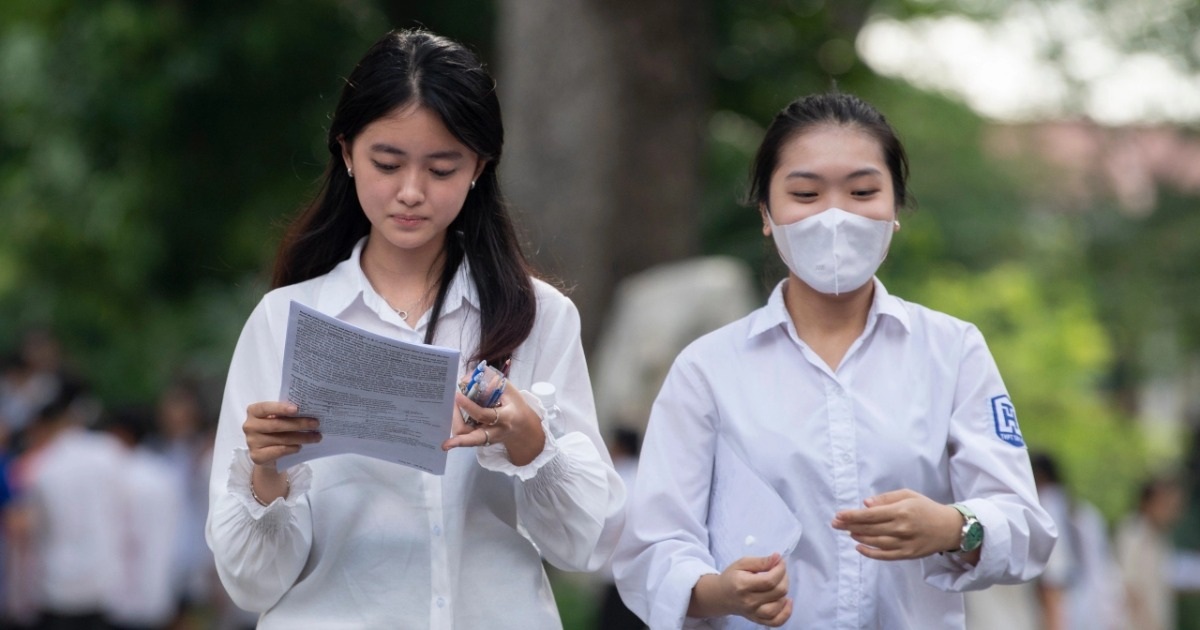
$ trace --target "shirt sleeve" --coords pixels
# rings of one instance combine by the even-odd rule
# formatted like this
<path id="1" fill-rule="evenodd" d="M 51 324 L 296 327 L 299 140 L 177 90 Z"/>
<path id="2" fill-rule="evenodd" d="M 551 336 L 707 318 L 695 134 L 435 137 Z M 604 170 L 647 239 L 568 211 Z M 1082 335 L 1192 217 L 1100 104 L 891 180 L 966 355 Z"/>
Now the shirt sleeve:
<path id="1" fill-rule="evenodd" d="M 556 389 L 555 424 L 562 432 L 556 437 L 546 420 L 547 412 L 537 400 L 526 397 L 542 418 L 547 435 L 544 451 L 528 465 L 519 467 L 497 463 L 496 448 L 480 450 L 480 461 L 485 467 L 512 475 L 518 479 L 517 498 L 518 519 L 547 561 L 558 568 L 571 571 L 595 571 L 606 563 L 615 545 L 624 521 L 625 488 L 614 468 L 598 429 L 590 379 L 581 343 L 579 315 L 573 304 L 562 295 L 539 295 L 538 321 L 534 332 L 514 360 L 529 360 L 532 365 L 530 386 L 537 381 L 551 383 Z"/>
<path id="2" fill-rule="evenodd" d="M 217 571 L 223 584 L 235 603 L 248 611 L 263 612 L 273 606 L 295 583 L 307 559 L 312 541 L 311 510 L 305 495 L 310 484 L 310 469 L 303 463 L 288 470 L 290 486 L 288 497 L 264 507 L 251 497 L 250 486 L 252 467 L 242 429 L 249 404 L 278 398 L 282 360 L 281 338 L 274 334 L 267 303 L 264 299 L 250 316 L 238 341 L 230 367 L 219 419 L 210 480 L 210 506 L 206 529 L 206 539 L 214 554 Z"/>
<path id="3" fill-rule="evenodd" d="M 1052 518 L 1039 503 L 1027 451 L 1017 423 L 1016 414 L 994 361 L 981 334 L 971 325 L 964 335 L 949 431 L 949 460 L 951 488 L 955 499 L 972 510 L 985 530 L 980 561 L 973 567 L 950 554 L 937 554 L 921 560 L 927 584 L 943 590 L 956 592 L 981 589 L 996 584 L 1013 584 L 1028 581 L 1041 574 L 1055 545 L 1057 530 Z"/>
<path id="4" fill-rule="evenodd" d="M 671 369 L 653 406 L 639 462 L 639 470 L 630 499 L 626 526 L 613 560 L 616 583 L 623 599 L 632 611 L 654 628 L 684 628 L 693 588 L 702 575 L 718 573 L 710 550 L 706 523 L 717 435 L 714 409 L 700 375 L 681 357 Z"/>

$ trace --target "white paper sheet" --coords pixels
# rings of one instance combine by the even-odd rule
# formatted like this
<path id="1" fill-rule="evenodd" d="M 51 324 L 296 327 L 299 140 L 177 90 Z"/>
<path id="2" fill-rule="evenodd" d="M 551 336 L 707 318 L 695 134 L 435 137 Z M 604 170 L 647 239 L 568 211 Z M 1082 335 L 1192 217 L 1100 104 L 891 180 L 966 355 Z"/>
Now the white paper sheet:
<path id="1" fill-rule="evenodd" d="M 798 543 L 802 534 L 802 527 L 783 498 L 744 461 L 724 437 L 718 437 L 717 441 L 708 519 L 709 546 L 718 570 L 723 570 L 736 560 L 748 556 L 767 556 L 778 551 L 786 560 Z"/>
<path id="2" fill-rule="evenodd" d="M 368 332 L 292 301 L 289 315 L 280 398 L 298 405 L 298 416 L 318 418 L 323 441 L 303 446 L 299 453 L 279 458 L 280 469 L 308 460 L 339 454 L 359 454 L 405 465 L 434 474 L 443 474 L 447 457 L 440 444 L 450 436 L 459 358 L 459 350 L 404 342 Z"/>

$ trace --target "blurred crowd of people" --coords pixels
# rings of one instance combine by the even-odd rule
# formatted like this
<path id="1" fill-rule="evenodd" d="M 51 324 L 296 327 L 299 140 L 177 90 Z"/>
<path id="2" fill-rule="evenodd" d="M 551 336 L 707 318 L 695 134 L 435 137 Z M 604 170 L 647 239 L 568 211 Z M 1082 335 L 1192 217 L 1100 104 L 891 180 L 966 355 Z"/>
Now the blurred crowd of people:
<path id="1" fill-rule="evenodd" d="M 206 391 L 197 380 L 177 379 L 161 393 L 155 405 L 122 407 L 106 405 L 68 365 L 58 341 L 46 330 L 26 332 L 17 348 L 5 356 L 0 391 L 0 612 L 0 629 L 168 629 L 253 627 L 255 617 L 237 610 L 223 595 L 204 536 L 214 419 Z"/>
<path id="2" fill-rule="evenodd" d="M 67 370 L 58 341 L 45 330 L 28 331 L 18 348 L 5 356 L 0 383 L 0 630 L 253 628 L 256 616 L 233 607 L 217 580 L 204 535 L 215 411 L 203 385 L 182 377 L 167 387 L 152 407 L 111 407 L 99 399 L 81 379 Z M 1060 540 L 1043 577 L 1025 585 L 993 587 L 967 596 L 968 628 L 1018 630 L 1115 629 L 1176 630 L 1176 593 L 1200 591 L 1200 554 L 1174 548 L 1170 534 L 1185 510 L 1186 487 L 1180 477 L 1158 476 L 1144 482 L 1133 511 L 1111 530 L 1098 508 L 1068 492 L 1054 459 L 1043 452 L 1031 456 L 1040 499 L 1059 525 Z M 611 630 L 642 627 L 617 598 L 608 575 L 600 575 L 604 585 L 596 626 Z M 623 428 L 608 436 L 614 461 L 626 482 L 632 484 L 640 439 L 639 431 Z"/>
<path id="3" fill-rule="evenodd" d="M 1030 457 L 1041 503 L 1057 523 L 1060 537 L 1043 575 L 1032 582 L 1011 586 L 998 586 L 966 596 L 968 629 L 1042 630 L 1177 630 L 1177 594 L 1200 592 L 1200 553 L 1176 548 L 1171 534 L 1184 513 L 1186 493 L 1182 478 L 1169 474 L 1156 475 L 1142 482 L 1132 511 L 1111 530 L 1096 506 L 1068 492 L 1055 459 L 1046 453 L 1034 453 Z"/>

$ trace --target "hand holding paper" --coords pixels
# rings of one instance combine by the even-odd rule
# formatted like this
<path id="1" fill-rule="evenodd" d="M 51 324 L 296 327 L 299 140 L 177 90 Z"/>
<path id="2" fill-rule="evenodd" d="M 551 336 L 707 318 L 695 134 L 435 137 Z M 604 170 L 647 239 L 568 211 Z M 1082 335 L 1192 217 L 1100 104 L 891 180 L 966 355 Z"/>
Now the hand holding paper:
<path id="1" fill-rule="evenodd" d="M 754 471 L 722 436 L 717 441 L 707 524 L 710 550 L 718 570 L 723 570 L 739 558 L 750 556 L 767 556 L 777 552 L 786 559 L 800 540 L 802 531 L 800 523 L 782 497 Z"/>
<path id="2" fill-rule="evenodd" d="M 747 463 L 724 437 L 717 437 L 707 522 L 709 549 L 720 575 L 704 575 L 694 587 L 689 616 L 706 617 L 727 616 L 715 625 L 724 628 L 734 628 L 783 625 L 792 615 L 793 600 L 788 596 L 787 559 L 799 541 L 802 533 L 800 524 L 783 498 Z"/>
<path id="3" fill-rule="evenodd" d="M 718 575 L 709 574 L 701 577 L 694 588 L 688 617 L 721 617 L 736 615 L 756 624 L 776 627 L 786 623 L 792 612 L 793 600 L 787 596 L 789 586 L 785 560 L 777 553 L 765 557 L 743 557 L 733 562 Z M 735 624 L 723 623 L 722 627 L 747 625 L 745 620 Z"/>
<path id="4" fill-rule="evenodd" d="M 266 401 L 251 404 L 247 410 L 247 418 L 243 426 L 251 460 L 257 465 L 274 465 L 279 458 L 299 452 L 303 445 L 320 442 L 319 423 L 315 418 L 291 417 L 299 411 L 293 403 Z"/>
<path id="5" fill-rule="evenodd" d="M 283 456 L 277 461 L 283 467 L 320 457 L 341 454 L 359 454 L 397 463 L 435 474 L 443 474 L 447 455 L 439 446 L 450 432 L 459 355 L 457 350 L 404 342 L 371 333 L 294 302 L 289 313 L 280 398 L 296 405 L 296 415 L 317 419 L 321 434 L 320 442 L 308 442 L 297 452 Z"/>

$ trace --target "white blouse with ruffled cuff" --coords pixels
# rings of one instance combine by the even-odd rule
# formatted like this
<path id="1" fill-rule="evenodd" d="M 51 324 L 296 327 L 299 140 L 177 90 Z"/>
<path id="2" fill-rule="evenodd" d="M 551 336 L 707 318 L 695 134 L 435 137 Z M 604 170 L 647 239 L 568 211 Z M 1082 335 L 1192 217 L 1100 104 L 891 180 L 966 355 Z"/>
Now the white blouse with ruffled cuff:
<path id="1" fill-rule="evenodd" d="M 267 293 L 246 323 L 230 366 L 215 448 L 207 535 L 223 583 L 238 606 L 262 613 L 258 628 L 394 627 L 463 628 L 560 628 L 561 624 L 542 564 L 543 559 L 564 570 L 589 571 L 603 565 L 621 531 L 625 491 L 598 432 L 589 377 L 579 337 L 579 314 L 571 302 L 551 286 L 536 280 L 537 314 L 532 332 L 515 353 L 509 373 L 512 384 L 552 383 L 558 393 L 550 411 L 522 391 L 543 420 L 547 438 L 543 452 L 526 466 L 513 466 L 503 446 L 451 449 L 444 475 L 438 476 L 367 457 L 342 455 L 317 459 L 289 468 L 289 495 L 263 507 L 250 494 L 251 467 L 242 430 L 248 404 L 278 399 L 288 306 L 292 299 L 367 330 L 411 342 L 422 342 L 429 322 L 428 313 L 412 328 L 392 311 L 364 277 L 358 262 L 364 239 L 349 258 L 326 275 Z M 464 362 L 479 342 L 479 300 L 465 263 L 448 290 L 434 344 L 462 349 Z"/>

